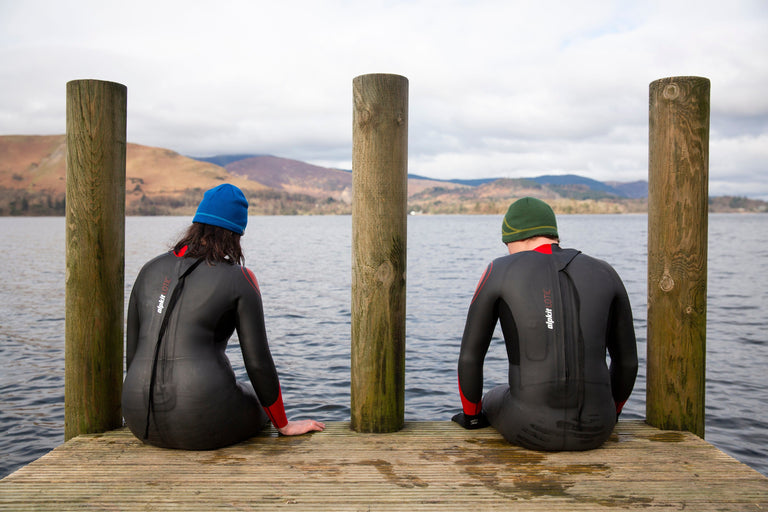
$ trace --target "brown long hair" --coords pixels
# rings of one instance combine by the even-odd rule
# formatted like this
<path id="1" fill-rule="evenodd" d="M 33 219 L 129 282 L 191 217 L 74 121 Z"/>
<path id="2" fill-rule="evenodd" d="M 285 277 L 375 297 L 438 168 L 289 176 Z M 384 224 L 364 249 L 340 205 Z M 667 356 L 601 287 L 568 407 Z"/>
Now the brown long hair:
<path id="1" fill-rule="evenodd" d="M 204 258 L 208 264 L 217 263 L 223 263 L 244 265 L 244 257 L 240 243 L 241 235 L 220 227 L 201 223 L 193 223 L 176 243 L 173 248 L 174 252 L 178 255 L 186 247 L 185 257 Z"/>

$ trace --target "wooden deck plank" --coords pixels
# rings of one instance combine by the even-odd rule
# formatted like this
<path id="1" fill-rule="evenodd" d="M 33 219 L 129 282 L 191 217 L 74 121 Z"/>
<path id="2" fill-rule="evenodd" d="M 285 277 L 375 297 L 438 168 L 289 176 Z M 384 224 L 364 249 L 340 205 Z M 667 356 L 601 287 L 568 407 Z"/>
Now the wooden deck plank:
<path id="1" fill-rule="evenodd" d="M 492 428 L 467 432 L 451 422 L 408 422 L 402 431 L 390 434 L 357 434 L 344 422 L 329 423 L 325 432 L 299 437 L 278 437 L 274 430 L 235 446 L 208 452 L 164 450 L 141 444 L 125 428 L 103 434 L 79 436 L 0 481 L 0 510 L 233 510 L 449 510 L 455 507 L 470 507 L 474 510 L 633 510 L 768 510 L 768 479 L 692 434 L 660 431 L 637 421 L 621 422 L 604 448 L 587 452 L 541 453 L 508 445 Z"/>

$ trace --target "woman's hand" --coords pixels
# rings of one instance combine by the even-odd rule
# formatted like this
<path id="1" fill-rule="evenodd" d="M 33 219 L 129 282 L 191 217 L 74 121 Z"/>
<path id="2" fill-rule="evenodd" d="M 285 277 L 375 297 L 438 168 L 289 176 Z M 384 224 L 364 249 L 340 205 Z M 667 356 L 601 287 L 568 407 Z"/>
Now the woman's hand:
<path id="1" fill-rule="evenodd" d="M 281 435 L 292 436 L 304 434 L 311 431 L 321 431 L 325 429 L 325 424 L 321 422 L 313 420 L 301 420 L 297 421 L 289 421 L 284 427 L 277 429 Z"/>

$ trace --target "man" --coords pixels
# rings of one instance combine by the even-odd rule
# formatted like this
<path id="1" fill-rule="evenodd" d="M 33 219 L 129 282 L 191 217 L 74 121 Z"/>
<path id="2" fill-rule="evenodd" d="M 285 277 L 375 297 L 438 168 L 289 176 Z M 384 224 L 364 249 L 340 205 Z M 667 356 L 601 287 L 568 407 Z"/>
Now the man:
<path id="1" fill-rule="evenodd" d="M 466 428 L 480 428 L 490 423 L 511 443 L 534 450 L 586 450 L 599 447 L 611 434 L 621 409 L 631 393 L 637 373 L 637 350 L 630 304 L 622 281 L 610 265 L 571 249 L 560 249 L 555 213 L 544 201 L 527 197 L 512 203 L 502 224 L 502 240 L 508 247 L 509 255 L 494 260 L 487 268 L 477 287 L 469 309 L 462 340 L 458 368 L 459 385 L 463 411 L 452 419 Z M 501 325 L 509 361 L 508 385 L 497 386 L 482 397 L 483 363 L 498 319 Z M 606 348 L 611 359 L 610 370 L 606 362 Z"/>

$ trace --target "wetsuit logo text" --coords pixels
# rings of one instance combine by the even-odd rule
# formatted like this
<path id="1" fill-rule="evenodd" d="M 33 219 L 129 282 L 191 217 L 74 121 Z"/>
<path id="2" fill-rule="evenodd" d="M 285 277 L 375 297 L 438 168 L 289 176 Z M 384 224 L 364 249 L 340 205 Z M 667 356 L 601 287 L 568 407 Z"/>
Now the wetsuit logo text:
<path id="1" fill-rule="evenodd" d="M 157 314 L 161 314 L 163 310 L 166 297 L 169 290 L 170 282 L 170 278 L 166 277 L 163 282 L 162 287 L 162 292 L 159 298 L 157 308 Z"/>
<path id="2" fill-rule="evenodd" d="M 544 300 L 545 312 L 545 322 L 548 329 L 553 330 L 554 328 L 554 322 L 552 306 L 553 304 L 551 296 L 551 290 L 547 289 L 543 289 Z"/>

